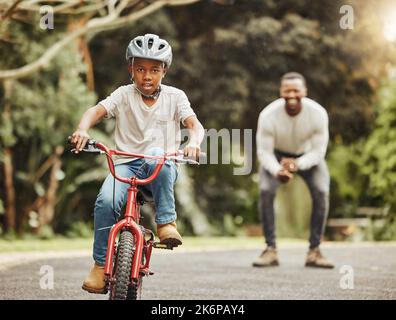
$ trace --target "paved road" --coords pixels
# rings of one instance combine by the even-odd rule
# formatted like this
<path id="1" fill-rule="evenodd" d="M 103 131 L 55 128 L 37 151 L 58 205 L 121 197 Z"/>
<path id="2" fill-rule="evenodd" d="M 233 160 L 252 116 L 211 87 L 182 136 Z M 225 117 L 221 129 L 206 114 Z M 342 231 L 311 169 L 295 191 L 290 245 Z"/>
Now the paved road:
<path id="1" fill-rule="evenodd" d="M 396 299 L 396 245 L 348 245 L 334 246 L 330 245 L 323 248 L 323 252 L 337 264 L 334 270 L 320 270 L 303 267 L 306 251 L 303 246 L 279 248 L 281 266 L 264 269 L 252 268 L 250 263 L 261 250 L 242 250 L 182 252 L 155 251 L 152 258 L 152 269 L 156 274 L 144 279 L 142 299 L 229 299 L 234 300 L 255 299 Z M 79 288 L 92 263 L 89 254 L 70 258 L 48 258 L 29 262 L 22 265 L 0 269 L 0 299 L 108 299 L 103 295 L 94 295 L 86 293 Z M 53 289 L 41 289 L 40 284 L 43 280 L 40 270 L 45 264 L 53 267 L 54 283 Z M 340 273 L 343 265 L 353 267 L 353 289 L 342 289 L 339 282 L 346 273 Z M 347 284 L 352 285 L 351 280 Z M 350 268 L 346 267 L 349 273 Z"/>

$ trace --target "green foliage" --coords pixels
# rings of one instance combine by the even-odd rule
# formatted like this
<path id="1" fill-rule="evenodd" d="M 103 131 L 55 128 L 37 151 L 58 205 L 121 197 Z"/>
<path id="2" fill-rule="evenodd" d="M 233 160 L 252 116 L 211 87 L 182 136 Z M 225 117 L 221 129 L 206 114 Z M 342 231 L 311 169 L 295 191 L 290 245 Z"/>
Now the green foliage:
<path id="1" fill-rule="evenodd" d="M 376 111 L 377 115 L 376 126 L 373 132 L 367 140 L 364 150 L 363 167 L 363 172 L 369 177 L 369 186 L 374 195 L 383 197 L 385 201 L 391 205 L 394 210 L 396 209 L 396 201 L 394 195 L 394 191 L 396 187 L 396 81 L 394 78 L 390 83 L 384 86 L 379 95 L 379 102 Z"/>
<path id="2" fill-rule="evenodd" d="M 332 145 L 328 155 L 332 178 L 331 206 L 333 215 L 347 216 L 354 214 L 357 204 L 366 202 L 364 194 L 367 182 L 361 171 L 361 145 L 352 145 L 370 134 L 372 126 L 375 91 L 384 73 L 384 64 L 390 60 L 390 52 L 379 35 L 381 22 L 376 14 L 377 7 L 374 2 L 351 1 L 359 18 L 353 31 L 341 30 L 339 26 L 339 8 L 345 3 L 340 0 L 310 1 L 306 0 L 290 1 L 246 1 L 240 0 L 232 6 L 222 7 L 203 2 L 192 6 L 165 10 L 143 20 L 135 27 L 102 34 L 96 37 L 91 45 L 99 87 L 98 93 L 102 98 L 119 85 L 129 81 L 122 55 L 127 43 L 132 37 L 145 32 L 155 32 L 169 40 L 174 50 L 174 60 L 164 82 L 182 89 L 186 92 L 201 122 L 209 129 L 256 128 L 258 115 L 262 108 L 278 97 L 279 79 L 283 73 L 293 70 L 303 73 L 307 79 L 309 95 L 323 105 L 329 111 Z M 225 233 L 234 234 L 234 219 L 241 216 L 244 223 L 258 223 L 258 213 L 257 164 L 254 160 L 252 173 L 247 176 L 233 176 L 234 164 L 206 165 L 192 171 L 197 201 L 208 215 L 212 224 Z M 251 154 L 256 154 L 254 142 Z"/>
<path id="3" fill-rule="evenodd" d="M 81 221 L 77 221 L 73 223 L 72 224 L 69 229 L 66 233 L 67 238 L 89 238 L 93 236 L 93 226 L 89 223 L 88 223 Z"/>
<path id="4" fill-rule="evenodd" d="M 389 207 L 389 213 L 384 220 L 373 221 L 373 236 L 375 240 L 390 240 L 396 238 L 395 225 L 396 202 L 393 191 L 396 187 L 396 143 L 396 80 L 393 78 L 386 82 L 379 92 L 375 110 L 376 116 L 374 129 L 367 139 L 361 139 L 351 145 L 344 145 L 340 139 L 336 139 L 329 156 L 329 165 L 332 178 L 332 211 L 333 215 L 345 217 L 354 217 L 358 206 Z"/>
<path id="5" fill-rule="evenodd" d="M 352 217 L 356 214 L 356 209 L 361 201 L 362 196 L 367 182 L 362 171 L 362 143 L 357 143 L 349 146 L 343 144 L 339 136 L 338 136 L 331 147 L 327 158 L 331 179 L 331 190 L 330 194 L 331 200 L 331 216 L 346 217 Z"/>
<path id="6" fill-rule="evenodd" d="M 392 210 L 396 211 L 396 200 L 394 196 L 394 191 L 396 187 L 396 80 L 392 79 L 389 83 L 384 86 L 380 92 L 379 97 L 379 102 L 376 110 L 377 116 L 374 130 L 367 140 L 364 147 L 362 172 L 368 177 L 369 183 L 369 191 L 373 196 L 380 197 L 386 204 L 390 205 Z"/>
<path id="7" fill-rule="evenodd" d="M 396 220 L 394 216 L 393 217 L 381 225 L 380 227 L 374 228 L 373 235 L 374 240 L 381 241 L 386 241 L 395 240 L 396 238 Z"/>
<path id="8" fill-rule="evenodd" d="M 2 116 L 0 125 L 1 135 L 1 152 L 3 147 L 11 147 L 14 155 L 13 164 L 15 172 L 15 186 L 18 191 L 16 202 L 18 215 L 22 214 L 26 206 L 30 205 L 37 197 L 44 194 L 48 185 L 48 171 L 37 177 L 38 170 L 53 153 L 57 146 L 66 146 L 66 137 L 72 133 L 84 110 L 95 104 L 96 97 L 93 92 L 89 92 L 84 82 L 84 76 L 86 68 L 82 61 L 75 42 L 68 47 L 61 51 L 48 67 L 42 72 L 32 74 L 30 77 L 19 80 L 12 81 L 10 102 L 11 106 L 11 113 L 5 113 L 3 104 L 0 109 Z M 34 27 L 27 28 L 22 24 L 14 22 L 8 27 L 13 41 L 7 51 L 1 53 L 1 67 L 7 70 L 34 61 L 47 49 L 49 43 L 53 42 L 62 34 L 45 32 L 38 28 L 38 24 Z M 63 180 L 64 172 L 58 172 L 58 179 Z M 44 237 L 51 237 L 51 232 L 45 231 Z M 68 171 L 67 167 L 68 163 L 65 163 L 64 173 Z M 10 55 L 8 50 L 14 50 L 15 54 Z"/>
<path id="9" fill-rule="evenodd" d="M 45 240 L 49 240 L 54 238 L 55 236 L 55 234 L 51 225 L 45 225 L 41 227 L 40 231 L 37 236 L 39 238 L 37 239 Z"/>
<path id="10" fill-rule="evenodd" d="M 350 1 L 359 17 L 353 31 L 341 30 L 339 26 L 339 9 L 345 2 L 340 0 L 311 1 L 307 0 L 241 0 L 230 6 L 219 6 L 203 1 L 195 5 L 162 10 L 141 20 L 135 26 L 96 35 L 90 43 L 95 73 L 95 85 L 97 97 L 103 98 L 119 86 L 130 82 L 124 58 L 125 49 L 130 39 L 139 34 L 150 32 L 160 34 L 172 44 L 175 59 L 163 82 L 185 90 L 199 118 L 206 128 L 226 129 L 252 128 L 254 137 L 258 115 L 263 107 L 278 97 L 279 78 L 283 73 L 293 70 L 303 73 L 306 77 L 310 96 L 326 107 L 330 115 L 331 147 L 328 154 L 329 165 L 332 178 L 331 209 L 333 215 L 352 216 L 357 205 L 374 205 L 395 204 L 392 194 L 396 181 L 395 84 L 382 92 L 375 129 L 372 133 L 374 115 L 373 102 L 387 63 L 392 61 L 389 48 L 379 36 L 381 23 L 376 13 L 377 2 L 354 0 Z M 74 44 L 60 52 L 46 69 L 28 78 L 13 82 L 11 105 L 11 114 L 4 113 L 4 99 L 2 99 L 0 125 L 0 159 L 4 147 L 13 147 L 18 213 L 47 189 L 48 173 L 35 180 L 38 168 L 47 160 L 56 146 L 65 145 L 65 138 L 72 133 L 84 110 L 96 103 L 96 96 L 88 90 L 84 82 L 86 69 Z M 233 176 L 234 163 L 202 166 L 192 171 L 197 201 L 205 210 L 211 222 L 223 233 L 236 234 L 241 223 L 258 223 L 258 205 L 257 164 L 254 159 L 252 173 L 246 176 Z M 65 151 L 62 157 L 63 165 L 57 197 L 56 217 L 52 226 L 55 232 L 70 230 L 69 235 L 88 235 L 88 229 L 83 223 L 92 219 L 93 205 L 101 183 L 108 172 L 103 157 L 85 154 L 76 157 Z M 66 24 L 59 23 L 54 31 L 49 32 L 33 26 L 8 20 L 0 25 L 0 34 L 12 40 L 1 44 L 0 69 L 8 69 L 18 67 L 35 60 L 56 40 L 63 36 Z M 91 136 L 112 146 L 113 122 L 105 121 L 91 131 Z M 305 215 L 296 217 L 296 223 L 304 225 Z M 285 208 L 284 219 L 288 219 L 293 208 Z M 255 156 L 255 140 L 250 151 Z M 306 211 L 306 202 L 300 209 Z"/>

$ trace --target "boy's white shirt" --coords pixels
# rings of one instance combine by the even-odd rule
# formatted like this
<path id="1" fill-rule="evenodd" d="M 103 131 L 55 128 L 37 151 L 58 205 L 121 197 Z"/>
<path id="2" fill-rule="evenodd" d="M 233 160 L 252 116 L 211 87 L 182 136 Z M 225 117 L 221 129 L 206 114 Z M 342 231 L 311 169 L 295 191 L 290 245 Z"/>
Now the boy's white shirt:
<path id="1" fill-rule="evenodd" d="M 311 99 L 307 98 L 302 99 L 302 109 L 300 113 L 293 117 L 288 115 L 285 109 L 285 101 L 282 97 L 271 103 L 263 109 L 259 116 L 256 137 L 258 158 L 262 166 L 273 175 L 275 176 L 282 167 L 275 157 L 274 149 L 288 153 L 295 154 L 304 154 L 296 159 L 299 170 L 306 170 L 318 164 L 325 156 L 329 139 L 328 126 L 328 116 L 326 111 L 322 106 Z"/>
<path id="2" fill-rule="evenodd" d="M 181 133 L 180 122 L 184 123 L 185 119 L 195 114 L 186 95 L 182 90 L 166 85 L 161 84 L 161 92 L 155 103 L 150 107 L 145 104 L 139 92 L 130 84 L 118 88 L 105 99 L 99 102 L 107 111 L 106 119 L 116 117 L 116 123 L 114 136 L 115 140 L 115 149 L 126 152 L 146 154 L 151 147 L 159 147 L 165 150 L 165 152 L 173 152 L 179 149 L 181 141 Z M 128 162 L 132 158 L 119 158 L 114 161 L 117 164 Z"/>

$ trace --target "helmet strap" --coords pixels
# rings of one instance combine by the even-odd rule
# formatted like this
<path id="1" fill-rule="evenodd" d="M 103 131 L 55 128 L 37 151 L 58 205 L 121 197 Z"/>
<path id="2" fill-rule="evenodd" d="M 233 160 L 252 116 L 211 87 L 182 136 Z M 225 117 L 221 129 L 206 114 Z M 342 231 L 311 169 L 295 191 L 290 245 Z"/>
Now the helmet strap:
<path id="1" fill-rule="evenodd" d="M 135 90 L 139 92 L 142 96 L 148 99 L 150 99 L 157 100 L 160 94 L 161 90 L 161 85 L 159 85 L 157 89 L 153 94 L 147 95 L 142 92 L 137 88 L 136 84 L 134 84 L 134 86 Z"/>

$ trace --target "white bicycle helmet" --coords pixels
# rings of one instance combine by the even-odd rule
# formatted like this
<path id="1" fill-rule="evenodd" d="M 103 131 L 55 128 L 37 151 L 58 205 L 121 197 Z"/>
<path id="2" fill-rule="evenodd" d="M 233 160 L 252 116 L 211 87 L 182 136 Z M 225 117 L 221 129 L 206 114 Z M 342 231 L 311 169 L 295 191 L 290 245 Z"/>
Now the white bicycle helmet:
<path id="1" fill-rule="evenodd" d="M 126 59 L 128 62 L 133 58 L 142 58 L 156 60 L 160 61 L 165 63 L 166 67 L 170 67 L 172 60 L 172 51 L 171 47 L 167 41 L 163 39 L 159 38 L 159 36 L 154 34 L 146 34 L 143 36 L 138 36 L 133 39 L 129 44 L 126 51 Z"/>

